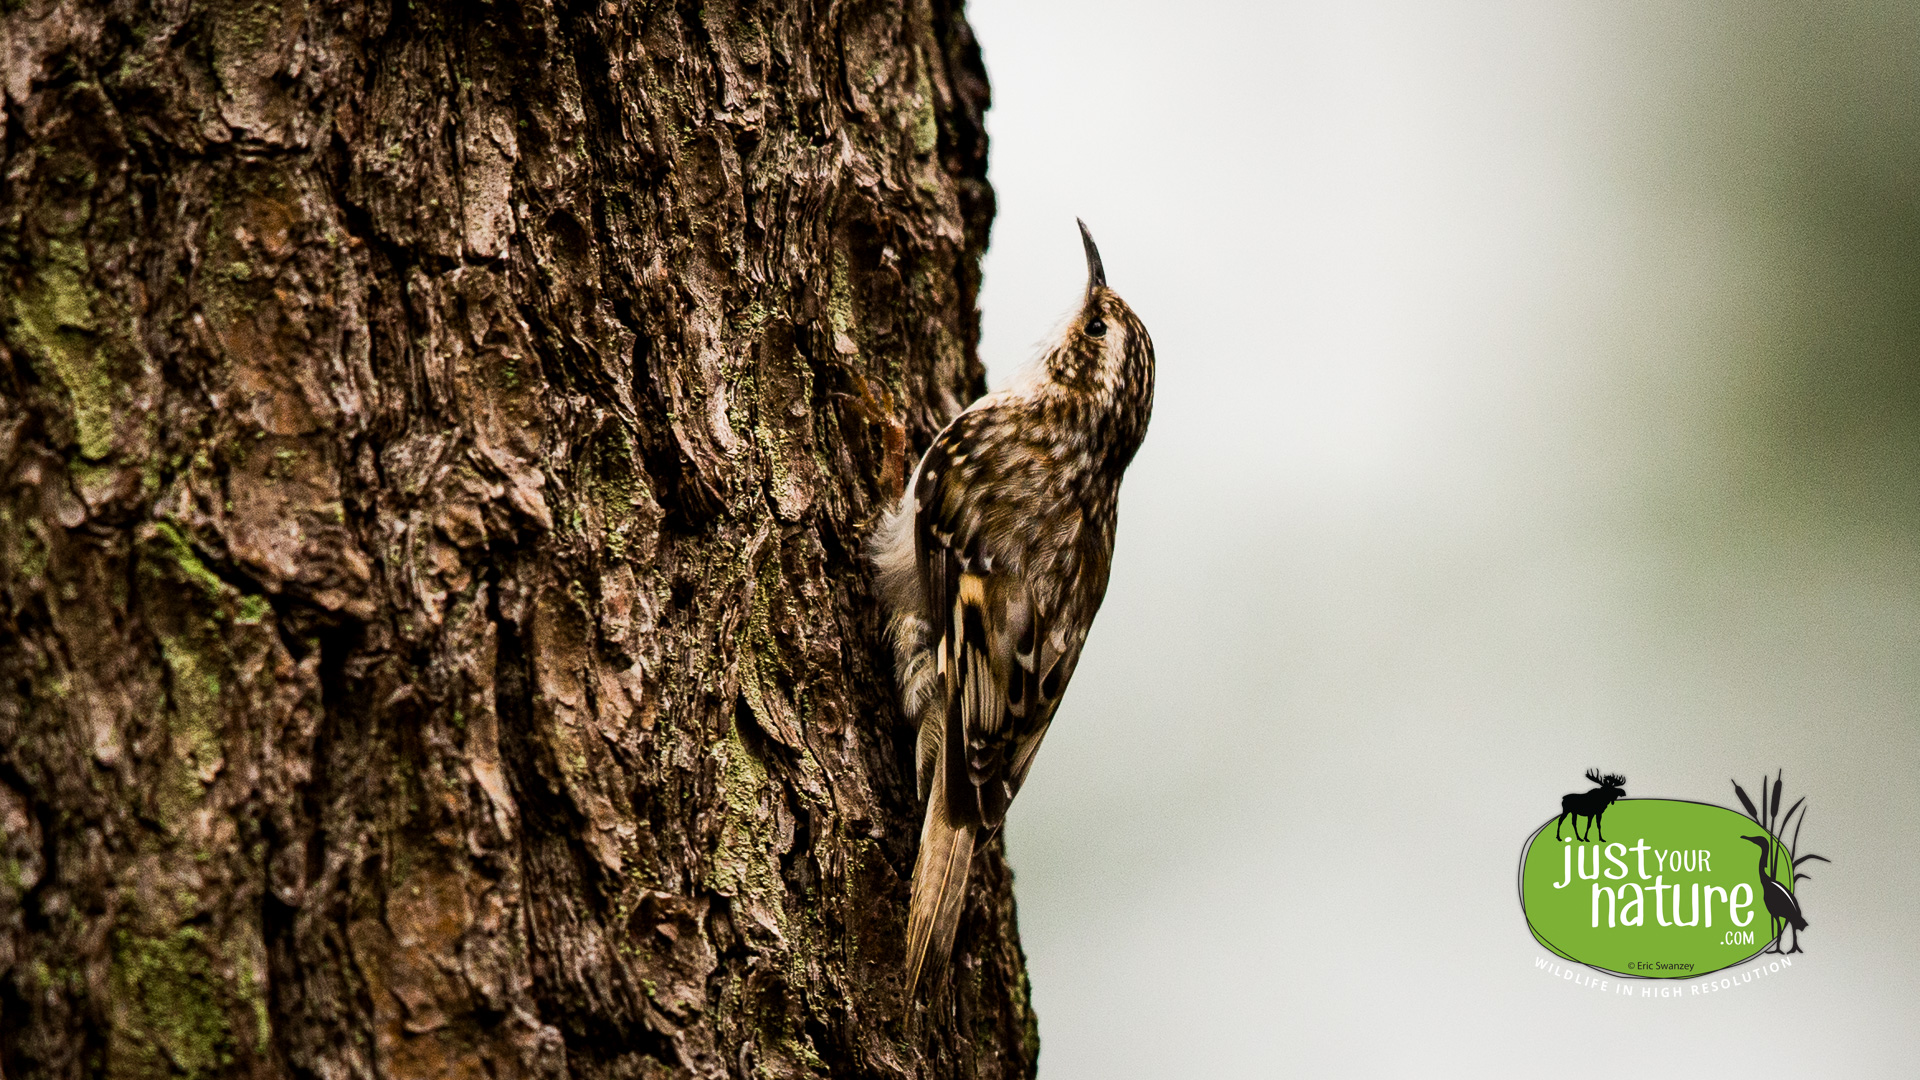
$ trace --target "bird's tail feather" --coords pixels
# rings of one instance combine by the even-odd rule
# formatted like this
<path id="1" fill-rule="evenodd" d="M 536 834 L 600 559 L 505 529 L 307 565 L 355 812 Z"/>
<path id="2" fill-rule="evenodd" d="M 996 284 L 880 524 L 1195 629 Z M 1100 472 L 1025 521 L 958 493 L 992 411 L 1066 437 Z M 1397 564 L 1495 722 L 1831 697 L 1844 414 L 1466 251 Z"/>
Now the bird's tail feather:
<path id="1" fill-rule="evenodd" d="M 907 939 L 907 957 L 909 973 L 908 995 L 912 996 L 922 975 L 931 976 L 943 968 L 950 956 L 963 907 L 977 827 L 954 824 L 948 812 L 943 776 L 933 782 L 913 876 Z"/>

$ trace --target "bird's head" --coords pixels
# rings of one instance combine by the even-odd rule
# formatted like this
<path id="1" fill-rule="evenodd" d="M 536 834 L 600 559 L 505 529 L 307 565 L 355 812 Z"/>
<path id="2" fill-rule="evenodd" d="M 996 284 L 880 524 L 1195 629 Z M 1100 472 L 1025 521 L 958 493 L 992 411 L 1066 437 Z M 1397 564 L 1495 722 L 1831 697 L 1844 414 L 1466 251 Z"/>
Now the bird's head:
<path id="1" fill-rule="evenodd" d="M 1060 386 L 1138 405 L 1143 411 L 1150 409 L 1154 367 L 1153 341 L 1131 308 L 1108 284 L 1101 255 L 1084 222 L 1078 222 L 1087 263 L 1088 279 L 1080 306 L 1068 320 L 1061 337 L 1047 353 L 1046 369 L 1049 380 Z"/>

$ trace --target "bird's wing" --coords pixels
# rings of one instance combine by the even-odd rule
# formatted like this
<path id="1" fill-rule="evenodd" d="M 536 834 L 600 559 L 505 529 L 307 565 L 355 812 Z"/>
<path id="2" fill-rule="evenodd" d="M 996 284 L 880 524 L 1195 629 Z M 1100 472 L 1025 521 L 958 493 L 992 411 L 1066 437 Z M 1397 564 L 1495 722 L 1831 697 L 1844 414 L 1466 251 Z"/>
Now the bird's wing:
<path id="1" fill-rule="evenodd" d="M 936 440 L 919 467 L 914 495 L 917 556 L 934 640 L 936 694 L 921 716 L 918 771 L 927 808 L 914 872 L 907 941 L 910 984 L 946 963 L 963 906 L 969 860 L 978 837 L 998 827 L 1027 774 L 1078 659 L 1091 617 L 1105 591 L 1107 554 L 1086 515 L 1076 512 L 1052 538 L 1067 537 L 1065 562 L 1050 565 L 1049 580 L 1070 585 L 1037 588 L 1020 560 L 1006 558 L 1010 541 L 989 530 L 1032 528 L 1036 523 L 998 518 L 1007 508 L 979 486 L 1009 480 L 989 474 L 987 463 L 969 456 L 971 426 L 987 418 L 972 412 L 957 418 Z"/>
<path id="2" fill-rule="evenodd" d="M 925 812 L 912 880 L 906 947 L 910 996 L 923 976 L 942 969 L 950 956 L 961 913 L 979 819 L 977 800 L 965 776 L 962 670 L 966 657 L 976 669 L 985 668 L 978 655 L 984 629 L 970 643 L 959 640 L 960 632 L 981 621 L 983 610 L 976 601 L 983 588 L 979 576 L 971 576 L 967 550 L 978 530 L 953 490 L 963 435 L 964 414 L 937 438 L 918 467 L 914 493 L 916 551 L 929 617 L 935 629 L 935 696 L 920 714 L 917 771 Z M 954 613 L 963 600 L 972 617 Z"/>
<path id="3" fill-rule="evenodd" d="M 936 681 L 943 693 L 930 711 L 944 721 L 941 741 L 950 750 L 944 767 L 949 811 L 990 829 L 999 825 L 1039 742 L 1072 664 L 1053 629 L 1059 601 L 1035 590 L 1019 572 L 1020 560 L 1008 558 L 1009 538 L 989 536 L 989 529 L 1024 526 L 993 516 L 1006 512 L 980 488 L 1009 479 L 995 476 L 965 454 L 972 414 L 965 414 L 937 439 L 921 468 L 916 492 L 918 543 L 935 637 Z"/>
<path id="4" fill-rule="evenodd" d="M 1068 571 L 1058 576 L 1066 585 L 1056 596 L 1042 591 L 1032 598 L 1032 615 L 1015 652 L 1016 679 L 1008 683 L 1021 693 L 1010 694 L 1009 711 L 1017 720 L 1006 776 L 1008 801 L 1021 789 L 1040 745 L 1077 666 L 1090 624 L 1104 597 L 1110 565 L 1111 528 L 1097 515 L 1076 514 L 1077 536 L 1066 548 L 1070 559 Z"/>

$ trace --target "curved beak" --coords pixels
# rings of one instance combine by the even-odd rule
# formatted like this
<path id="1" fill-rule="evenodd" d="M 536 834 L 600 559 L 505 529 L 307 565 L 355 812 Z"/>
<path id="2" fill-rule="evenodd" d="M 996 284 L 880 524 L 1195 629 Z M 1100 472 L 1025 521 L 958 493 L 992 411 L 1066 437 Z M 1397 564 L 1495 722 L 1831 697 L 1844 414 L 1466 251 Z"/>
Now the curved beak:
<path id="1" fill-rule="evenodd" d="M 1088 267 L 1089 279 L 1089 291 L 1095 287 L 1106 287 L 1103 264 L 1097 247 L 1084 221 L 1076 219 L 1082 239 Z"/>

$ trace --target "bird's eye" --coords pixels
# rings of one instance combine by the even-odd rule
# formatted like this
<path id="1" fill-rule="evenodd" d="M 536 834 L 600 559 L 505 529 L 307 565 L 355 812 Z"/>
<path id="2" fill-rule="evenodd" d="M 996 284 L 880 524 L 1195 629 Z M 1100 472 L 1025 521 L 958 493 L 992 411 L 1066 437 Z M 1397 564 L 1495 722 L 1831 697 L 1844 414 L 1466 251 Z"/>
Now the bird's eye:
<path id="1" fill-rule="evenodd" d="M 1106 333 L 1107 327 L 1103 320 L 1097 317 L 1086 325 L 1085 332 L 1088 336 L 1097 338 L 1102 336 Z"/>

